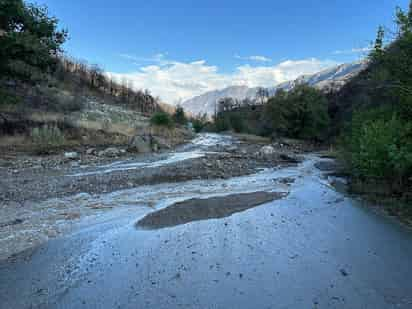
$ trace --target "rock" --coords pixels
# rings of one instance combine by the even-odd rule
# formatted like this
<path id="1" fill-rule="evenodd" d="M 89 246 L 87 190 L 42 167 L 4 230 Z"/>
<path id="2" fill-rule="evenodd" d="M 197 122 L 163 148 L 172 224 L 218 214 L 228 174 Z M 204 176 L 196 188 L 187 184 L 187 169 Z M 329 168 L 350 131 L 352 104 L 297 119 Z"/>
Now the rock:
<path id="1" fill-rule="evenodd" d="M 159 151 L 159 147 L 158 144 L 154 144 L 152 145 L 152 149 L 154 152 L 158 152 Z"/>
<path id="2" fill-rule="evenodd" d="M 157 148 L 160 149 L 171 149 L 172 147 L 166 140 L 166 139 L 159 136 L 152 136 L 152 142 L 154 146 L 155 144 Z"/>
<path id="3" fill-rule="evenodd" d="M 278 179 L 278 182 L 282 184 L 289 185 L 295 182 L 295 179 L 290 177 L 284 177 L 286 178 L 282 178 Z"/>
<path id="4" fill-rule="evenodd" d="M 234 145 L 232 146 L 230 146 L 226 148 L 226 151 L 232 153 L 236 153 L 238 149 L 238 147 Z"/>
<path id="5" fill-rule="evenodd" d="M 292 163 L 299 163 L 300 161 L 299 159 L 293 156 L 286 154 L 280 154 L 280 159 L 284 161 L 286 161 Z"/>
<path id="6" fill-rule="evenodd" d="M 3 223 L 0 223 L 0 228 L 21 224 L 24 222 L 24 219 L 17 218 L 17 219 Z"/>
<path id="7" fill-rule="evenodd" d="M 275 151 L 274 147 L 270 145 L 265 145 L 267 146 L 263 146 L 260 150 L 259 153 L 262 155 L 267 156 L 272 155 L 276 152 Z"/>
<path id="8" fill-rule="evenodd" d="M 114 147 L 110 147 L 104 150 L 99 152 L 98 155 L 98 156 L 105 157 L 116 157 L 120 155 L 121 155 L 121 151 L 118 149 Z"/>
<path id="9" fill-rule="evenodd" d="M 70 166 L 73 167 L 79 167 L 80 165 L 81 164 L 77 161 L 70 163 Z"/>
<path id="10" fill-rule="evenodd" d="M 144 153 L 148 153 L 152 151 L 152 139 L 150 135 L 135 135 L 131 140 L 127 149 L 127 151 L 131 152 Z"/>
<path id="11" fill-rule="evenodd" d="M 86 150 L 86 154 L 89 155 L 95 155 L 96 153 L 96 149 L 94 148 L 90 148 Z"/>
<path id="12" fill-rule="evenodd" d="M 318 169 L 322 171 L 336 171 L 340 170 L 340 167 L 338 163 L 334 161 L 322 161 L 315 163 L 314 167 L 315 166 Z"/>
<path id="13" fill-rule="evenodd" d="M 345 277 L 349 275 L 348 274 L 346 270 L 344 269 L 340 269 L 340 271 L 341 275 Z"/>
<path id="14" fill-rule="evenodd" d="M 79 158 L 79 154 L 76 152 L 65 152 L 64 155 L 65 158 L 71 160 L 75 160 Z"/>

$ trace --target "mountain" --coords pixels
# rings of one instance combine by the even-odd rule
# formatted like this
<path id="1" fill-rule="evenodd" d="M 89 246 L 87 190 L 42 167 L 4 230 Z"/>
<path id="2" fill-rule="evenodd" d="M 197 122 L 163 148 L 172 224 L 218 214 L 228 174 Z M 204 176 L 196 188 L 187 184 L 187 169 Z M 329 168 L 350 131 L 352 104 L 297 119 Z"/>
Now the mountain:
<path id="1" fill-rule="evenodd" d="M 303 75 L 292 81 L 288 81 L 280 84 L 275 87 L 270 89 L 270 93 L 276 92 L 276 90 L 281 89 L 288 91 L 292 89 L 297 85 L 304 83 L 308 84 L 319 89 L 327 91 L 334 90 L 338 90 L 344 85 L 352 78 L 358 75 L 362 70 L 366 68 L 367 61 L 361 61 L 352 63 L 339 65 L 322 71 L 318 73 L 311 75 Z"/>
<path id="2" fill-rule="evenodd" d="M 206 113 L 212 116 L 215 110 L 215 105 L 218 100 L 222 98 L 229 97 L 242 100 L 246 98 L 254 98 L 256 95 L 256 88 L 250 88 L 246 86 L 232 86 L 219 90 L 210 91 L 198 96 L 192 98 L 183 102 L 182 107 L 193 115 L 197 115 Z"/>
<path id="3" fill-rule="evenodd" d="M 344 85 L 352 78 L 357 75 L 366 67 L 366 61 L 361 61 L 352 63 L 339 65 L 335 67 L 327 69 L 312 75 L 303 75 L 294 80 L 285 82 L 271 88 L 268 88 L 270 95 L 274 95 L 278 89 L 282 89 L 289 91 L 299 84 L 306 83 L 314 87 L 327 91 L 340 89 Z M 241 100 L 248 98 L 252 99 L 256 97 L 257 88 L 250 88 L 246 86 L 231 86 L 220 90 L 210 91 L 185 101 L 182 104 L 185 110 L 194 115 L 207 113 L 209 116 L 214 114 L 216 102 L 220 99 L 226 97 L 230 97 Z"/>

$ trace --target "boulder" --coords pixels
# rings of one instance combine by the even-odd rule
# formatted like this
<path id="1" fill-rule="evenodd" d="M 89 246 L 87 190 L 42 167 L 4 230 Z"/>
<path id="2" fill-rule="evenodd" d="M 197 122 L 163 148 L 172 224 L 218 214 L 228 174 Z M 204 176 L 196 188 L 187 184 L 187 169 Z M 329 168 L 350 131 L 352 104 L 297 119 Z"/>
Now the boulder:
<path id="1" fill-rule="evenodd" d="M 110 147 L 106 149 L 99 152 L 98 155 L 98 156 L 105 157 L 116 157 L 122 154 L 121 150 L 118 149 L 114 147 Z"/>
<path id="2" fill-rule="evenodd" d="M 286 154 L 282 154 L 279 156 L 281 160 L 292 163 L 298 163 L 302 161 L 300 160 L 299 159 L 299 158 Z"/>
<path id="3" fill-rule="evenodd" d="M 89 155 L 95 155 L 96 153 L 96 149 L 94 148 L 90 148 L 86 150 L 86 154 Z"/>
<path id="4" fill-rule="evenodd" d="M 274 147 L 270 145 L 265 145 L 267 146 L 263 146 L 260 150 L 259 153 L 264 156 L 269 156 L 274 154 L 275 153 L 275 149 Z"/>
<path id="5" fill-rule="evenodd" d="M 152 144 L 153 146 L 156 145 L 155 147 L 158 149 L 171 149 L 172 147 L 170 143 L 168 143 L 166 139 L 162 137 L 158 136 L 152 136 Z"/>
<path id="6" fill-rule="evenodd" d="M 65 152 L 64 155 L 65 159 L 71 160 L 75 160 L 79 158 L 79 154 L 76 152 Z"/>
<path id="7" fill-rule="evenodd" d="M 129 152 L 146 153 L 151 152 L 152 150 L 152 137 L 149 135 L 135 135 L 131 140 L 127 149 Z"/>

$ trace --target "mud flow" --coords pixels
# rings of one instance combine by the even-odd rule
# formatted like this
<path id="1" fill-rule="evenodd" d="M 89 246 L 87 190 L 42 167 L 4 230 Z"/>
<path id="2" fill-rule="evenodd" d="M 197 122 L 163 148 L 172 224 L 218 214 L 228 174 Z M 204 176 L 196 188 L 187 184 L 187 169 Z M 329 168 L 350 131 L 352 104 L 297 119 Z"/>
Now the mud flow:
<path id="1" fill-rule="evenodd" d="M 149 214 L 137 222 L 136 227 L 146 229 L 160 229 L 184 224 L 195 221 L 228 217 L 235 213 L 241 212 L 254 207 L 285 197 L 286 193 L 272 192 L 255 192 L 253 193 L 235 194 L 226 196 L 214 197 L 206 199 L 191 199 L 181 202 L 176 203 L 171 206 Z"/>

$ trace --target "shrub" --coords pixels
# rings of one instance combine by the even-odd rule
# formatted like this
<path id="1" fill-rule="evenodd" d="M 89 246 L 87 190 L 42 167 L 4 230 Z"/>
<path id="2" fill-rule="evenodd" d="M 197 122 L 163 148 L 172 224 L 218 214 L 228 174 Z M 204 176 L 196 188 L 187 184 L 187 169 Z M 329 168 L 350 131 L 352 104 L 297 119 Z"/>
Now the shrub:
<path id="1" fill-rule="evenodd" d="M 31 130 L 31 135 L 32 141 L 36 144 L 36 148 L 41 151 L 45 151 L 51 148 L 61 146 L 65 143 L 65 139 L 64 135 L 59 128 L 55 125 L 44 125 L 41 127 L 36 127 Z"/>
<path id="2" fill-rule="evenodd" d="M 294 138 L 311 139 L 321 140 L 325 138 L 329 123 L 328 106 L 327 99 L 321 91 L 307 85 L 299 85 L 287 93 L 281 90 L 277 92 L 275 96 L 269 100 L 264 112 L 263 116 L 266 122 L 265 130 L 266 134 L 271 131 L 276 134 L 289 136 Z"/>
<path id="3" fill-rule="evenodd" d="M 381 108 L 379 109 L 367 112 L 358 112 L 354 115 L 349 132 L 345 138 L 345 158 L 352 172 L 356 177 L 364 179 L 371 178 L 401 184 L 409 178 L 412 174 L 412 126 L 398 117 L 396 113 L 390 112 Z"/>
<path id="4" fill-rule="evenodd" d="M 168 114 L 164 112 L 158 112 L 154 113 L 150 120 L 150 123 L 153 125 L 169 127 L 173 126 L 173 122 L 172 119 L 169 114 Z"/>
<path id="5" fill-rule="evenodd" d="M 183 107 L 179 106 L 178 105 L 173 115 L 173 121 L 178 124 L 183 125 L 187 124 L 188 121 L 185 115 L 185 113 Z"/>
<path id="6" fill-rule="evenodd" d="M 231 129 L 231 126 L 229 117 L 223 113 L 220 113 L 215 117 L 214 122 L 214 131 L 219 132 L 227 131 Z"/>
<path id="7" fill-rule="evenodd" d="M 240 113 L 234 112 L 236 113 L 231 113 L 229 117 L 229 120 L 231 128 L 237 133 L 241 133 L 246 131 L 246 128 L 244 120 L 241 115 Z"/>
<path id="8" fill-rule="evenodd" d="M 197 133 L 201 132 L 206 126 L 208 122 L 208 119 L 207 114 L 203 114 L 205 115 L 199 115 L 196 117 L 191 119 L 192 124 L 195 131 Z"/>

